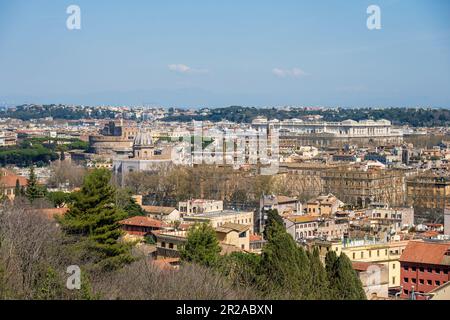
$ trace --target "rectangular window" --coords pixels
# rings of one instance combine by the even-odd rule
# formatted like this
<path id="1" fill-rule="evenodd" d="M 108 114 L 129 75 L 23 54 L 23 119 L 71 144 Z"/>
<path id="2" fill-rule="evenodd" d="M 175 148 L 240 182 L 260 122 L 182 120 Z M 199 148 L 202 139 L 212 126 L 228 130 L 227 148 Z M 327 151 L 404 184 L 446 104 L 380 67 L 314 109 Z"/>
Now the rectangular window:
<path id="1" fill-rule="evenodd" d="M 427 280 L 427 284 L 430 285 L 432 285 L 432 280 Z"/>
<path id="2" fill-rule="evenodd" d="M 422 267 L 418 270 L 420 270 L 420 272 L 424 272 L 424 268 Z"/>
<path id="3" fill-rule="evenodd" d="M 424 284 L 424 279 L 420 279 L 419 282 L 420 284 Z"/>
<path id="4" fill-rule="evenodd" d="M 410 282 L 409 281 L 409 280 L 406 276 L 404 279 L 405 284 L 406 283 Z"/>
<path id="5" fill-rule="evenodd" d="M 166 247 L 166 243 L 165 242 L 161 242 L 161 247 L 165 248 Z"/>
<path id="6" fill-rule="evenodd" d="M 441 282 L 437 280 L 438 281 L 435 281 L 436 286 L 440 286 L 441 284 Z"/>

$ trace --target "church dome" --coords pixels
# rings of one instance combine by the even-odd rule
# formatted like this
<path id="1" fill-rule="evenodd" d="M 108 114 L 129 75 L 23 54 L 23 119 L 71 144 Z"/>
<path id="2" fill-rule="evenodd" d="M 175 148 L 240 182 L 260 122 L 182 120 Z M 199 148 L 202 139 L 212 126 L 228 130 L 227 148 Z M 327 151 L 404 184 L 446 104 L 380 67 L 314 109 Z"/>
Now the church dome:
<path id="1" fill-rule="evenodd" d="M 147 132 L 142 130 L 140 130 L 138 134 L 136 136 L 133 143 L 134 146 L 152 146 L 153 144 L 152 136 Z"/>

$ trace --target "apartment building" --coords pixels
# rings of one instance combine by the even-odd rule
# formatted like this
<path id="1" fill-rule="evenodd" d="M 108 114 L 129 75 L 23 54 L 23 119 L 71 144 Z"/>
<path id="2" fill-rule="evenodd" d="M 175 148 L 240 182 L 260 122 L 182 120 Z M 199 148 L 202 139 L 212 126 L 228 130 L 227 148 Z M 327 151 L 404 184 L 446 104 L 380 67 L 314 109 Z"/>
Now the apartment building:
<path id="1" fill-rule="evenodd" d="M 428 241 L 416 240 L 410 242 L 404 251 L 400 258 L 401 270 L 401 283 L 402 289 L 401 298 L 408 298 L 416 296 L 418 300 L 427 299 L 426 294 L 443 285 L 450 281 L 450 242 L 446 241 Z"/>
<path id="2" fill-rule="evenodd" d="M 337 255 L 346 254 L 352 262 L 367 262 L 385 265 L 388 272 L 389 283 L 388 285 L 390 289 L 398 289 L 401 283 L 400 278 L 400 257 L 405 249 L 409 241 L 402 241 L 382 242 L 374 240 L 362 239 L 364 240 L 353 240 L 345 239 L 345 241 L 316 241 L 311 245 L 318 248 L 322 259 L 324 259 L 327 252 L 331 250 L 336 252 Z"/>

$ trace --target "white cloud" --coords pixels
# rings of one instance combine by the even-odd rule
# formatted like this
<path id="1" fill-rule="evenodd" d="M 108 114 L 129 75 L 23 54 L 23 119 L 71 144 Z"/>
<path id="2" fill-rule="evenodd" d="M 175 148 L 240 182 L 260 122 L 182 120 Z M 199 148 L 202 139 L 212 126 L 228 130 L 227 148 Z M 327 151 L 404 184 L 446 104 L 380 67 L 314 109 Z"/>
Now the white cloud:
<path id="1" fill-rule="evenodd" d="M 182 64 L 171 64 L 169 65 L 168 66 L 169 70 L 171 71 L 185 74 L 190 73 L 206 73 L 209 71 L 205 69 L 198 69 L 192 68 L 186 65 Z"/>
<path id="2" fill-rule="evenodd" d="M 278 77 L 283 78 L 290 77 L 297 78 L 308 75 L 308 74 L 301 69 L 300 68 L 284 69 L 278 68 L 274 68 L 272 71 L 273 74 Z"/>

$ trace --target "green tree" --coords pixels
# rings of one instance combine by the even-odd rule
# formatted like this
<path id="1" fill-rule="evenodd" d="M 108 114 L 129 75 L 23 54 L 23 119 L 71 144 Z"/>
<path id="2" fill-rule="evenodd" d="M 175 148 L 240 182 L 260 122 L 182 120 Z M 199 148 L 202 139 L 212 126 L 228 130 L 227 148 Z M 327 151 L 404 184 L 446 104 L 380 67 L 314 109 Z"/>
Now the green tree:
<path id="1" fill-rule="evenodd" d="M 356 272 L 353 268 L 350 259 L 342 252 L 333 265 L 328 268 L 331 271 L 328 275 L 333 296 L 333 299 L 342 300 L 365 300 L 366 296 L 362 286 L 362 284 Z M 329 261 L 332 261 L 333 257 L 330 257 Z"/>
<path id="2" fill-rule="evenodd" d="M 218 260 L 221 249 L 214 229 L 208 223 L 204 223 L 193 226 L 188 232 L 187 242 L 180 252 L 182 260 L 197 263 L 209 267 L 214 266 Z"/>
<path id="3" fill-rule="evenodd" d="M 14 193 L 16 197 L 20 196 L 21 194 L 21 188 L 20 184 L 19 179 L 16 179 L 15 188 Z"/>
<path id="4" fill-rule="evenodd" d="M 240 252 L 233 252 L 233 253 L 220 257 L 220 261 L 217 265 L 218 270 L 225 276 L 235 285 L 240 286 L 244 288 L 251 286 L 255 287 L 258 283 L 259 279 L 259 266 L 261 262 L 261 256 L 256 254 L 252 254 Z"/>
<path id="5" fill-rule="evenodd" d="M 63 191 L 58 191 L 56 192 L 51 192 L 47 193 L 46 197 L 51 201 L 56 208 L 60 208 L 65 206 L 71 202 L 73 197 L 71 193 L 61 192 Z"/>
<path id="6" fill-rule="evenodd" d="M 60 157 L 60 161 L 65 161 L 65 155 L 64 150 L 61 150 Z"/>
<path id="7" fill-rule="evenodd" d="M 25 193 L 26 196 L 31 203 L 35 200 L 44 197 L 46 192 L 45 188 L 39 185 L 38 182 L 37 177 L 34 171 L 34 167 L 32 166 L 31 165 L 29 176 Z"/>
<path id="8" fill-rule="evenodd" d="M 261 287 L 271 298 L 304 299 L 310 298 L 310 292 L 311 282 L 309 260 L 303 248 L 298 247 L 291 235 L 287 233 L 282 224 L 274 222 L 267 231 L 269 235 L 267 244 L 263 248 L 260 267 L 260 272 L 262 279 Z"/>
<path id="9" fill-rule="evenodd" d="M 276 226 L 283 226 L 284 224 L 282 219 L 277 210 L 270 210 L 266 213 L 268 217 L 265 225 L 263 234 L 265 239 L 269 240 L 272 234 L 275 229 L 274 228 Z M 279 229 L 277 228 L 276 228 L 277 231 Z"/>
<path id="10" fill-rule="evenodd" d="M 115 205 L 115 197 L 116 189 L 110 184 L 111 174 L 107 169 L 98 169 L 93 171 L 85 177 L 83 185 L 79 192 L 74 193 L 74 200 L 69 206 L 69 211 L 59 220 L 63 229 L 68 235 L 78 236 L 82 242 L 84 240 L 85 247 L 89 252 L 97 254 L 96 264 L 101 267 L 108 270 L 115 269 L 133 260 L 130 254 L 130 247 L 123 243 L 117 242 L 122 233 L 120 229 L 119 221 L 127 217 L 126 213 Z"/>
<path id="11" fill-rule="evenodd" d="M 329 286 L 329 282 L 326 270 L 320 258 L 319 252 L 318 248 L 314 248 L 312 252 L 308 255 L 309 257 L 311 273 L 311 289 L 310 293 L 313 299 L 331 299 L 331 292 Z"/>
<path id="12" fill-rule="evenodd" d="M 121 209 L 126 212 L 126 213 L 129 217 L 138 216 L 146 216 L 146 213 L 142 208 L 136 201 L 132 196 L 132 192 L 130 189 L 126 188 L 118 188 L 116 191 L 116 203 L 117 207 Z"/>

